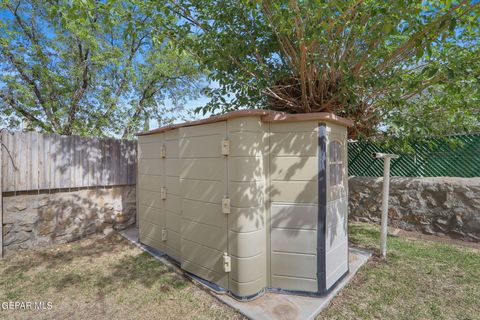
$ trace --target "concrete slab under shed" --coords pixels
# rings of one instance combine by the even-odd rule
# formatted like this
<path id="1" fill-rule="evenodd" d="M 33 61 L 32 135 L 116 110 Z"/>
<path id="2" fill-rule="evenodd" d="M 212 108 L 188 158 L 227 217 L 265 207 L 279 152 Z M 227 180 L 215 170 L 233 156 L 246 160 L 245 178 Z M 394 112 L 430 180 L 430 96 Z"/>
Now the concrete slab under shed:
<path id="1" fill-rule="evenodd" d="M 366 263 L 371 256 L 372 252 L 364 249 L 349 247 L 349 272 L 337 285 L 334 289 L 325 296 L 317 297 L 312 297 L 278 293 L 274 292 L 268 292 L 253 301 L 245 302 L 238 301 L 227 295 L 213 293 L 218 299 L 241 313 L 251 319 L 294 320 L 314 319 L 321 311 L 325 309 L 338 292 L 349 283 L 362 265 Z"/>
<path id="2" fill-rule="evenodd" d="M 372 255 L 372 251 L 353 247 L 349 247 L 349 273 L 337 283 L 336 287 L 326 295 L 318 297 L 314 297 L 272 292 L 267 292 L 254 300 L 245 302 L 238 301 L 226 294 L 217 293 L 211 290 L 208 291 L 221 301 L 231 307 L 237 310 L 242 314 L 250 319 L 273 320 L 281 320 L 285 319 L 292 320 L 296 319 L 300 320 L 309 319 L 313 319 L 324 310 L 339 291 L 351 281 L 362 265 L 364 265 Z M 162 262 L 179 273 L 183 273 L 178 267 L 166 258 L 164 253 L 144 245 L 138 241 L 138 229 L 133 227 L 120 231 L 120 234 L 144 251 L 149 253 Z M 198 285 L 205 285 L 197 281 Z M 191 278 L 195 281 L 195 278 Z"/>

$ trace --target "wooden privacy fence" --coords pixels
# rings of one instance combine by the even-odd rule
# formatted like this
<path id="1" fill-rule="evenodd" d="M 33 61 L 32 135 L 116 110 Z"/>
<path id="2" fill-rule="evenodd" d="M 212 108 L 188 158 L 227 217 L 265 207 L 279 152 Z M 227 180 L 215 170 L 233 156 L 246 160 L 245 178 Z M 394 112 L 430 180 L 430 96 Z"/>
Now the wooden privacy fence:
<path id="1" fill-rule="evenodd" d="M 1 188 L 3 192 L 58 189 L 100 186 L 109 186 L 135 184 L 136 176 L 136 141 L 120 140 L 73 136 L 62 136 L 54 134 L 41 134 L 34 132 L 10 132 L 3 130 L 0 135 L 1 141 Z"/>

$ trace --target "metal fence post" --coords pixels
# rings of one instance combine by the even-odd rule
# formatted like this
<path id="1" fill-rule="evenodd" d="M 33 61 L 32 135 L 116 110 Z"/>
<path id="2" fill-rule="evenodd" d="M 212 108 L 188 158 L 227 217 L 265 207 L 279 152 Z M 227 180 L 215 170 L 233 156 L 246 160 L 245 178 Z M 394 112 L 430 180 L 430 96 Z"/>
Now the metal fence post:
<path id="1" fill-rule="evenodd" d="M 375 158 L 384 160 L 383 182 L 382 199 L 382 208 L 381 225 L 380 248 L 381 257 L 386 258 L 386 254 L 388 225 L 388 207 L 389 193 L 390 171 L 390 160 L 398 158 L 400 156 L 393 154 L 378 153 L 374 153 L 371 155 Z"/>
<path id="2" fill-rule="evenodd" d="M 387 237 L 388 215 L 388 202 L 389 198 L 390 168 L 390 157 L 384 157 L 384 174 L 383 179 L 382 202 L 381 228 L 380 251 L 383 258 L 387 257 L 386 256 Z"/>

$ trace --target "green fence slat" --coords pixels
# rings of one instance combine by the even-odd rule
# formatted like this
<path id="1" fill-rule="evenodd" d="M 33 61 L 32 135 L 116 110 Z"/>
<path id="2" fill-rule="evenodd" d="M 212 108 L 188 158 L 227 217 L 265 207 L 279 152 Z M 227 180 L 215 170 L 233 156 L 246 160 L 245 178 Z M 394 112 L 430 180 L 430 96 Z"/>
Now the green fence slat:
<path id="1" fill-rule="evenodd" d="M 416 142 L 411 144 L 414 151 L 413 154 L 400 154 L 399 158 L 392 161 L 391 174 L 393 176 L 428 177 L 441 176 L 464 177 L 480 177 L 480 133 L 466 135 L 458 135 L 446 138 L 439 138 L 428 140 L 424 142 Z M 372 143 L 358 142 L 349 142 L 348 149 L 349 168 L 348 169 L 349 175 L 362 176 L 383 176 L 383 161 L 374 158 L 370 155 L 374 152 L 396 153 L 393 148 L 384 148 Z M 453 146 L 450 141 L 457 142 Z"/>

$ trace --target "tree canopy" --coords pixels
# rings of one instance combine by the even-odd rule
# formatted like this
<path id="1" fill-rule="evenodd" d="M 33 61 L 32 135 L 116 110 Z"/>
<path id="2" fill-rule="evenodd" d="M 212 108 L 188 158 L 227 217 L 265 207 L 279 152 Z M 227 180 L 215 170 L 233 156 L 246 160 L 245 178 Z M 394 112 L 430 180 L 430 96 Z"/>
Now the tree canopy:
<path id="1" fill-rule="evenodd" d="M 320 0 L 169 0 L 165 1 L 109 0 L 56 1 L 0 0 L 0 107 L 0 122 L 14 127 L 22 118 L 29 127 L 48 132 L 67 134 L 116 135 L 129 136 L 152 118 L 168 123 L 168 109 L 176 111 L 185 100 L 198 95 L 204 75 L 217 85 L 204 90 L 212 101 L 196 111 L 215 113 L 247 108 L 266 108 L 294 113 L 307 112 L 330 112 L 355 120 L 355 128 L 349 132 L 351 138 L 387 136 L 406 139 L 449 133 L 467 132 L 478 127 L 480 122 L 480 33 L 479 0 L 440 1 Z M 165 100 L 174 101 L 173 105 L 165 106 Z"/>
<path id="2" fill-rule="evenodd" d="M 171 13 L 158 3 L 152 5 L 144 1 L 99 1 L 93 0 L 66 1 L 0 0 L 0 70 L 0 120 L 7 126 L 17 126 L 19 121 L 26 121 L 28 127 L 46 132 L 65 134 L 130 136 L 152 117 L 166 122 L 164 109 L 181 107 L 181 100 L 198 94 L 201 75 L 197 62 L 185 50 L 173 45 L 169 33 L 177 22 L 177 16 Z M 166 99 L 174 104 L 167 106 L 163 105 Z"/>
<path id="3" fill-rule="evenodd" d="M 332 0 L 301 1 L 289 0 L 179 0 L 170 2 L 168 6 L 172 13 L 181 16 L 179 42 L 194 53 L 201 63 L 209 69 L 211 78 L 219 83 L 219 88 L 210 89 L 211 102 L 203 108 L 204 112 L 222 112 L 242 108 L 268 108 L 292 113 L 307 112 L 330 112 L 355 120 L 356 126 L 349 134 L 352 138 L 377 136 L 382 133 L 399 138 L 416 138 L 438 134 L 466 132 L 480 125 L 480 82 L 479 1 L 465 0 L 461 1 L 365 0 L 336 1 Z"/>

